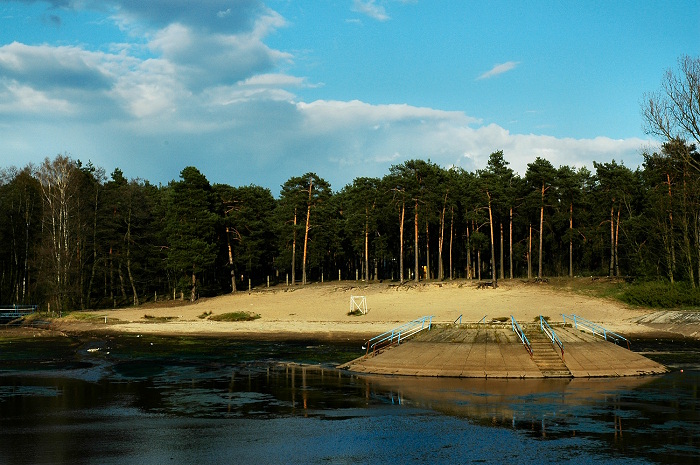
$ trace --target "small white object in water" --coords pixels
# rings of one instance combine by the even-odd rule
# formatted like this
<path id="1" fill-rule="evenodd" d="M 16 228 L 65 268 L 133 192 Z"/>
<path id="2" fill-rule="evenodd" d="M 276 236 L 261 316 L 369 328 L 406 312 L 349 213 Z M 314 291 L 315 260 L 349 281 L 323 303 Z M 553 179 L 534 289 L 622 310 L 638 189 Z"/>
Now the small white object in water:
<path id="1" fill-rule="evenodd" d="M 89 352 L 94 352 L 99 351 L 99 348 L 91 348 L 86 350 Z"/>

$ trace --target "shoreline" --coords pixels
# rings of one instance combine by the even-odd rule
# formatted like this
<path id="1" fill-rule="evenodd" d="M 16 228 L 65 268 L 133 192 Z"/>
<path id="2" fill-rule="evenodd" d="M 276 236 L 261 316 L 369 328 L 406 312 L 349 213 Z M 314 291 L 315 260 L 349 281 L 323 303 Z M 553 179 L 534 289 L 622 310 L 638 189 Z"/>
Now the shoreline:
<path id="1" fill-rule="evenodd" d="M 314 283 L 306 286 L 282 287 L 248 291 L 200 300 L 196 302 L 168 301 L 112 310 L 95 310 L 74 312 L 65 317 L 50 320 L 46 328 L 23 327 L 30 332 L 53 331 L 57 334 L 154 334 L 166 336 L 229 337 L 250 340 L 283 341 L 303 340 L 361 342 L 414 319 L 432 314 L 434 324 L 452 323 L 461 317 L 461 323 L 487 322 L 514 317 L 521 324 L 533 323 L 542 315 L 553 321 L 560 321 L 562 313 L 578 315 L 630 339 L 700 339 L 700 312 L 659 311 L 643 308 L 633 308 L 613 300 L 594 297 L 545 285 L 526 283 L 516 280 L 502 282 L 497 289 L 478 289 L 476 281 L 457 280 L 416 284 L 344 282 Z M 210 321 L 207 316 L 233 312 L 251 312 L 261 317 L 252 321 L 226 322 Z M 359 316 L 349 315 L 352 296 L 365 296 L 368 313 Z M 0 329 L 4 332 L 15 328 Z"/>
<path id="2" fill-rule="evenodd" d="M 139 332 L 116 330 L 111 328 L 87 327 L 80 325 L 61 325 L 61 329 L 51 326 L 39 328 L 31 326 L 0 327 L 0 338 L 65 337 L 95 336 L 142 335 L 165 337 L 228 338 L 235 340 L 270 342 L 293 342 L 308 341 L 312 342 L 362 344 L 378 334 L 370 332 L 333 332 L 303 331 L 299 332 L 231 331 L 202 331 L 180 332 L 171 331 L 164 328 L 156 330 Z M 633 343 L 637 341 L 643 342 L 652 341 L 670 342 L 695 341 L 700 341 L 698 338 L 667 331 L 643 331 L 636 333 L 627 333 L 623 335 Z"/>

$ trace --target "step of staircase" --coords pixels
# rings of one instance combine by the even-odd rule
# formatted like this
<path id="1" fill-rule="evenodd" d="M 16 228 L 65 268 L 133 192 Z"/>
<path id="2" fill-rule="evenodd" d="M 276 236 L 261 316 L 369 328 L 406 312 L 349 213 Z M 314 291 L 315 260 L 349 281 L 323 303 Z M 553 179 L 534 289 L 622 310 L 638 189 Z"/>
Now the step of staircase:
<path id="1" fill-rule="evenodd" d="M 532 358 L 542 374 L 546 378 L 551 378 L 572 377 L 572 374 L 562 359 L 559 351 L 547 337 L 547 336 L 538 329 L 531 329 L 526 335 L 531 344 L 532 352 Z"/>

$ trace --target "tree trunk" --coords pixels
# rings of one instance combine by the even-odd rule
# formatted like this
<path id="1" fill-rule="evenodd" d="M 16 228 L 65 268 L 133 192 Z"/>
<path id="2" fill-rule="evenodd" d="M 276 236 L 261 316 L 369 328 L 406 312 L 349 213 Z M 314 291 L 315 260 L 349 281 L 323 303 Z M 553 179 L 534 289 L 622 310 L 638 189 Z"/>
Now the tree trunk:
<path id="1" fill-rule="evenodd" d="M 569 248 L 569 277 L 573 279 L 573 202 L 571 202 L 570 205 L 569 229 L 570 233 Z"/>
<path id="2" fill-rule="evenodd" d="M 512 281 L 513 278 L 513 209 L 511 206 L 509 214 L 509 276 Z"/>
<path id="3" fill-rule="evenodd" d="M 613 203 L 611 207 L 610 216 L 610 256 L 609 273 L 609 277 L 614 277 L 614 252 L 615 248 L 614 237 L 614 198 Z"/>
<path id="4" fill-rule="evenodd" d="M 539 245 L 538 268 L 538 279 L 542 279 L 543 273 L 543 237 L 543 226 L 544 206 L 544 202 L 545 186 L 542 182 L 542 188 L 541 195 L 542 197 L 541 204 L 539 236 Z"/>
<path id="5" fill-rule="evenodd" d="M 620 276 L 619 267 L 619 256 L 618 252 L 619 236 L 619 229 L 620 219 L 621 205 L 618 205 L 617 219 L 616 223 L 615 240 L 615 275 L 619 277 Z"/>
<path id="6" fill-rule="evenodd" d="M 296 248 L 297 216 L 297 211 L 296 206 L 294 210 L 293 227 L 293 238 L 292 257 L 291 278 L 292 286 L 296 284 L 295 274 L 295 270 L 296 260 L 295 262 Z"/>
<path id="7" fill-rule="evenodd" d="M 306 259 L 307 249 L 309 242 L 309 221 L 311 218 L 311 202 L 306 207 L 306 225 L 304 229 L 304 256 L 303 261 L 301 265 L 301 283 L 306 285 Z M 309 188 L 309 198 L 311 195 L 311 188 Z"/>
<path id="8" fill-rule="evenodd" d="M 235 294 L 237 292 L 235 276 L 235 272 L 233 260 L 232 247 L 230 239 L 230 228 L 227 226 L 225 227 L 227 243 L 228 255 L 230 270 L 232 290 L 232 294 Z"/>
<path id="9" fill-rule="evenodd" d="M 451 207 L 451 214 L 450 221 L 451 219 L 450 230 L 449 255 L 449 279 L 452 280 L 454 279 L 453 274 L 453 235 L 454 211 L 454 207 Z"/>
<path id="10" fill-rule="evenodd" d="M 504 278 L 504 238 L 503 225 L 499 221 L 500 235 L 500 272 L 499 277 L 502 281 Z"/>
<path id="11" fill-rule="evenodd" d="M 688 188 L 685 177 L 687 173 L 684 173 L 683 184 L 682 209 L 683 249 L 686 267 L 688 273 L 688 277 L 691 284 L 692 288 L 696 288 L 695 279 L 695 275 L 694 271 L 690 233 L 690 220 L 688 210 L 688 204 L 687 200 L 688 192 Z"/>
<path id="12" fill-rule="evenodd" d="M 48 232 L 49 240 L 47 246 L 50 259 L 52 289 L 49 290 L 53 295 L 59 315 L 68 302 L 69 290 L 69 273 L 74 252 L 72 246 L 76 242 L 70 239 L 75 237 L 71 216 L 74 206 L 74 196 L 72 190 L 74 188 L 73 173 L 74 166 L 67 157 L 59 156 L 52 163 L 47 158 L 38 171 L 38 176 L 44 203 L 43 230 Z"/>
<path id="13" fill-rule="evenodd" d="M 401 212 L 400 219 L 400 256 L 399 260 L 400 272 L 399 271 L 400 279 L 400 283 L 404 283 L 404 231 L 405 209 L 405 202 L 402 202 Z"/>
<path id="14" fill-rule="evenodd" d="M 425 277 L 426 281 L 432 279 L 430 264 L 429 241 L 429 224 L 428 219 L 426 214 L 426 264 Z"/>
<path id="15" fill-rule="evenodd" d="M 671 253 L 671 248 L 673 247 L 671 233 L 670 235 L 669 230 L 668 223 L 664 220 L 659 220 L 659 229 L 662 233 L 662 237 L 661 237 L 664 249 L 667 269 L 667 274 L 669 279 L 671 283 L 674 283 L 674 278 L 673 263 Z"/>
<path id="16" fill-rule="evenodd" d="M 113 249 L 114 248 L 110 247 L 109 254 L 109 278 L 110 298 L 112 301 L 114 307 L 116 307 L 114 292 L 114 260 Z"/>
<path id="17" fill-rule="evenodd" d="M 97 221 L 99 192 L 99 188 L 97 186 L 95 189 L 95 199 L 93 217 L 93 261 L 90 280 L 89 281 L 87 293 L 87 301 L 88 307 L 91 307 L 91 298 L 94 280 L 96 273 L 96 269 L 98 261 L 97 256 L 97 243 L 96 239 Z"/>
<path id="18" fill-rule="evenodd" d="M 193 265 L 192 273 L 191 278 L 192 283 L 191 284 L 191 292 L 190 301 L 193 302 L 196 300 L 196 280 L 195 269 L 195 265 Z"/>
<path id="19" fill-rule="evenodd" d="M 120 289 L 122 294 L 122 298 L 126 301 L 127 297 L 124 279 L 121 266 L 123 264 L 120 262 L 117 268 L 119 280 L 120 280 Z"/>
<path id="20" fill-rule="evenodd" d="M 670 174 L 666 173 L 667 179 L 669 198 L 669 211 L 670 233 L 670 240 L 672 268 L 672 275 L 675 271 L 676 262 L 675 249 L 674 233 L 673 212 L 673 200 L 671 183 L 670 178 Z M 670 280 L 673 282 L 673 279 Z"/>
<path id="21" fill-rule="evenodd" d="M 126 248 L 126 262 L 127 272 L 133 295 L 133 305 L 135 306 L 139 305 L 139 300 L 131 268 L 131 257 L 130 253 L 132 240 L 131 231 L 132 219 L 132 205 L 130 200 L 128 209 L 127 220 Z"/>
<path id="22" fill-rule="evenodd" d="M 29 202 L 28 197 L 25 201 L 25 234 L 24 269 L 22 275 L 22 303 L 26 304 L 29 300 L 27 298 L 27 288 L 29 277 L 28 257 L 29 255 L 29 233 L 30 229 L 31 219 L 29 211 Z M 93 266 L 93 275 L 94 273 L 94 264 Z M 94 242 L 93 240 L 93 248 L 94 246 Z"/>
<path id="23" fill-rule="evenodd" d="M 365 278 L 368 283 L 370 279 L 369 274 L 369 248 L 368 244 L 369 232 L 369 214 L 368 207 L 366 207 L 366 219 L 364 235 L 365 263 Z"/>
<path id="24" fill-rule="evenodd" d="M 497 287 L 496 258 L 495 260 L 495 248 L 494 231 L 492 211 L 491 200 L 491 195 L 487 191 L 488 201 L 488 206 L 489 220 L 490 230 L 491 252 L 491 269 L 492 287 L 495 288 Z"/>
<path id="25" fill-rule="evenodd" d="M 477 278 L 480 282 L 481 278 L 481 261 L 480 250 L 477 250 Z"/>
<path id="26" fill-rule="evenodd" d="M 440 225 L 440 229 L 438 249 L 438 280 L 440 281 L 444 280 L 443 250 L 444 240 L 444 233 L 445 219 L 446 205 L 447 193 L 441 214 Z"/>
<path id="27" fill-rule="evenodd" d="M 414 280 L 416 283 L 419 282 L 419 261 L 418 238 L 419 238 L 418 233 L 418 202 L 416 198 L 415 202 L 414 217 L 414 267 L 415 273 Z"/>
<path id="28" fill-rule="evenodd" d="M 695 246 L 697 257 L 697 269 L 698 283 L 700 286 L 700 212 L 696 213 L 694 233 L 695 239 Z"/>
<path id="29" fill-rule="evenodd" d="M 472 258 L 471 250 L 470 233 L 470 229 L 468 225 L 466 229 L 467 241 L 467 276 L 470 281 L 473 277 Z"/>
<path id="30" fill-rule="evenodd" d="M 532 226 L 530 223 L 529 227 L 528 246 L 527 258 L 528 274 L 528 280 L 532 278 Z"/>

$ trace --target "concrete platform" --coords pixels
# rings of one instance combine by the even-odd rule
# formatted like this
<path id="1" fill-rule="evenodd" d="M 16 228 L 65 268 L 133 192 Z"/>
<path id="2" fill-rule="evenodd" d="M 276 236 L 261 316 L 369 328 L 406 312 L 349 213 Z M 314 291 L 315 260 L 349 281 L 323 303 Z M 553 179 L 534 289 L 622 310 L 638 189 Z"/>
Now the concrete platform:
<path id="1" fill-rule="evenodd" d="M 668 372 L 666 367 L 634 352 L 592 335 L 569 327 L 556 327 L 555 331 L 564 344 L 564 356 L 551 345 L 535 345 L 532 358 L 509 325 L 482 324 L 478 325 L 452 325 L 436 326 L 399 345 L 388 347 L 375 355 L 369 354 L 338 367 L 358 373 L 440 377 L 477 378 L 492 378 L 605 377 L 635 376 Z M 556 375 L 544 365 L 543 359 L 552 356 L 536 352 L 550 350 L 557 354 L 556 362 L 566 366 L 563 372 L 558 370 Z M 528 337 L 539 337 L 539 325 L 525 325 L 523 330 Z"/>

